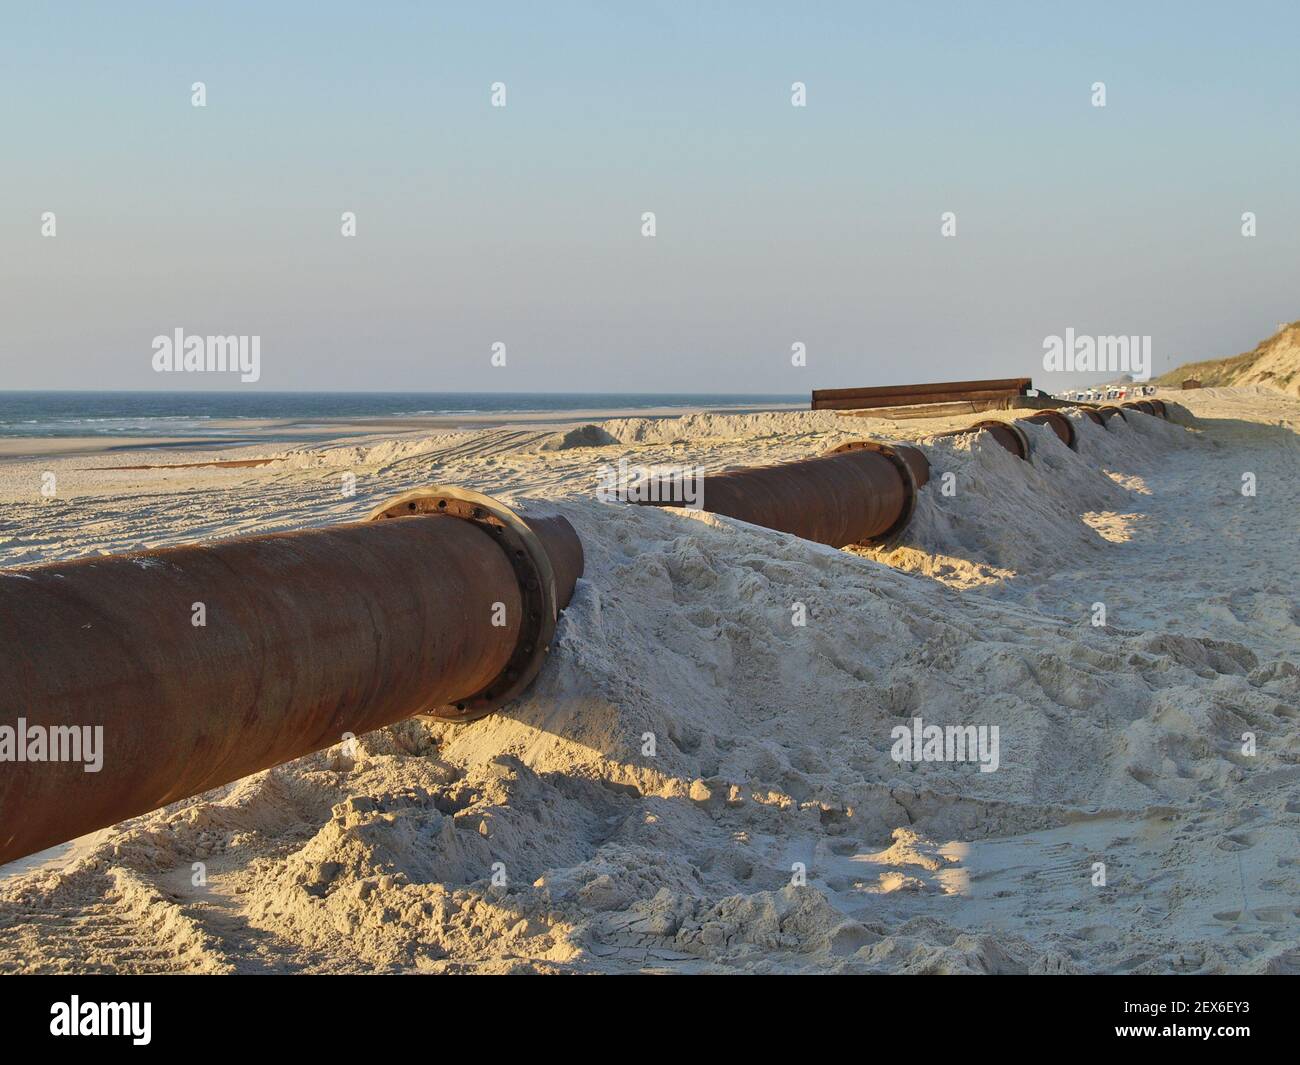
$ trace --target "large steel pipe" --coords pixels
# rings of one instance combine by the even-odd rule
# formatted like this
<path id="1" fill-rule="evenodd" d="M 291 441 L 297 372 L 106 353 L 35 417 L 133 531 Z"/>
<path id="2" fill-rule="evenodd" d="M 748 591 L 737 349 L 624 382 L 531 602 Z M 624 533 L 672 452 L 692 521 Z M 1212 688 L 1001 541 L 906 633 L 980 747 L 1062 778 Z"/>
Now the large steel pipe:
<path id="1" fill-rule="evenodd" d="M 918 484 L 906 459 L 892 448 L 850 447 L 813 458 L 779 465 L 725 471 L 703 476 L 698 486 L 701 509 L 835 547 L 885 541 L 904 528 L 915 507 Z M 668 480 L 652 497 L 637 500 L 648 505 L 673 506 L 690 497 Z"/>
<path id="2" fill-rule="evenodd" d="M 867 440 L 857 440 L 844 443 L 830 450 L 826 454 L 836 454 L 848 451 L 865 450 L 877 451 L 888 456 L 896 456 L 906 464 L 918 489 L 929 483 L 930 467 L 924 452 L 914 445 Z"/>
<path id="3" fill-rule="evenodd" d="M 0 864 L 340 742 L 346 733 L 361 734 L 424 712 L 447 720 L 467 720 L 490 712 L 521 692 L 541 666 L 561 610 L 582 570 L 582 545 L 564 518 L 525 520 L 485 496 L 433 487 L 407 494 L 378 509 L 367 522 L 6 570 L 0 579 Z"/>
<path id="4" fill-rule="evenodd" d="M 1014 423 L 991 419 L 975 423 L 970 426 L 937 434 L 941 436 L 956 436 L 985 430 L 1006 450 L 1025 460 L 1031 458 L 1028 436 Z M 1072 421 L 1061 411 L 1055 408 L 1047 408 L 1015 421 L 1049 426 L 1060 441 L 1073 450 L 1077 450 L 1077 431 Z M 1103 407 L 1099 410 L 1080 408 L 1086 417 L 1104 427 L 1106 422 L 1117 413 L 1122 415 L 1122 411 L 1114 407 Z"/>
<path id="5" fill-rule="evenodd" d="M 1005 449 L 1025 460 L 1030 458 L 1029 438 L 1015 424 L 993 419 L 978 422 L 966 427 L 937 434 L 941 436 L 954 436 L 986 431 Z M 1133 409 L 1167 419 L 1168 413 L 1165 404 L 1158 400 L 1140 400 L 1119 406 L 1107 405 L 1096 409 L 1085 407 L 1079 408 L 1086 417 L 1105 428 L 1107 423 L 1117 415 L 1126 420 L 1125 409 Z M 1077 432 L 1073 423 L 1058 408 L 1047 408 L 1016 421 L 1048 425 L 1061 441 L 1073 450 L 1077 450 Z"/>
<path id="6" fill-rule="evenodd" d="M 985 431 L 1004 449 L 1028 462 L 1030 455 L 1029 441 L 1025 433 L 1017 425 L 997 419 L 988 419 L 973 424 L 969 426 L 936 434 L 941 437 L 958 436 Z"/>
<path id="7" fill-rule="evenodd" d="M 1048 426 L 1066 446 L 1073 450 L 1077 449 L 1076 433 L 1073 425 L 1069 418 L 1056 409 L 1045 409 L 1035 414 L 1016 420 L 1036 424 L 1043 424 Z"/>

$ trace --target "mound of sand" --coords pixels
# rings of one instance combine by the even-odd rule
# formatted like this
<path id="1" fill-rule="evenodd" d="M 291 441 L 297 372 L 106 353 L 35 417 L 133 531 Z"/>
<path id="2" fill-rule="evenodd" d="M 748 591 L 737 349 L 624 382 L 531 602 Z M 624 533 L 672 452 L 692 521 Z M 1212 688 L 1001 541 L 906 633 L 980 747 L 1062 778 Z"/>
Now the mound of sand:
<path id="1" fill-rule="evenodd" d="M 672 443 L 681 441 L 732 440 L 742 439 L 753 441 L 782 437 L 789 440 L 817 433 L 845 431 L 845 418 L 833 412 L 792 411 L 731 415 L 704 413 L 675 418 L 628 418 L 605 421 L 602 427 L 622 444 Z"/>
<path id="2" fill-rule="evenodd" d="M 567 431 L 556 433 L 542 442 L 539 449 L 543 451 L 560 451 L 581 448 L 601 447 L 617 443 L 616 438 L 603 428 L 595 424 L 586 424 Z"/>
<path id="3" fill-rule="evenodd" d="M 1300 322 L 1294 322 L 1280 328 L 1273 336 L 1261 342 L 1252 351 L 1228 358 L 1187 363 L 1156 379 L 1157 384 L 1178 388 L 1188 378 L 1198 379 L 1204 387 L 1221 387 L 1263 385 L 1294 395 L 1300 395 Z"/>

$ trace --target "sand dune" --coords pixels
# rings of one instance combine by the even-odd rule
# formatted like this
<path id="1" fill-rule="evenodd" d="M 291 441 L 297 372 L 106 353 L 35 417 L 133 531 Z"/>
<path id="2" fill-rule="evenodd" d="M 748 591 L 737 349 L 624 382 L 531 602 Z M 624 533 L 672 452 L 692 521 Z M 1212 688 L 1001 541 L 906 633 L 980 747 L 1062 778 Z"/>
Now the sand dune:
<path id="1" fill-rule="evenodd" d="M 1161 376 L 1156 382 L 1178 389 L 1189 378 L 1199 380 L 1204 387 L 1234 387 L 1262 385 L 1274 388 L 1294 396 L 1300 394 L 1300 321 L 1282 325 L 1274 335 L 1258 344 L 1252 351 L 1228 358 L 1207 360 L 1185 364 Z"/>
<path id="2" fill-rule="evenodd" d="M 429 481 L 463 484 L 517 501 L 553 500 L 583 536 L 588 564 L 540 682 L 509 711 L 462 728 L 412 721 L 247 779 L 100 833 L 72 851 L 0 879 L 0 971 L 467 971 L 1300 972 L 1300 688 L 1296 532 L 1300 400 L 1252 387 L 1164 395 L 1186 405 L 1177 425 L 1138 415 L 1107 430 L 1078 419 L 1078 454 L 1036 426 L 1031 466 L 982 437 L 934 438 L 949 422 L 890 423 L 806 412 L 603 421 L 600 433 L 518 427 L 256 453 L 264 467 L 83 470 L 84 460 L 54 459 L 0 465 L 0 562 L 10 565 L 361 518 L 380 499 Z M 593 498 L 600 463 L 742 465 L 803 457 L 862 434 L 919 440 L 935 471 L 903 540 L 885 549 L 836 551 L 706 513 L 602 504 Z M 1001 760 L 995 773 L 968 762 L 895 762 L 890 731 L 914 720 L 999 727 Z M 59 496 L 39 497 L 42 470 L 57 472 Z M 159 462 L 211 461 L 213 454 L 167 453 Z M 1257 495 L 1241 496 L 1242 472 L 1256 474 Z M 807 626 L 791 625 L 793 603 L 806 605 Z M 1105 603 L 1108 625 L 1091 625 L 1095 603 Z M 1257 737 L 1257 755 L 1242 754 L 1243 733 Z M 206 864 L 207 884 L 194 886 L 194 862 Z"/>

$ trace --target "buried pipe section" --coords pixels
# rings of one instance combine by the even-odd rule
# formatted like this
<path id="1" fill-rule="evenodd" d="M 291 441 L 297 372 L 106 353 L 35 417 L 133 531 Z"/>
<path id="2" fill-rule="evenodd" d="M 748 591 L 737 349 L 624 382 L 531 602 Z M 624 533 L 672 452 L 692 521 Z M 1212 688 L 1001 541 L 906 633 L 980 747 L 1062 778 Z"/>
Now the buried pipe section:
<path id="1" fill-rule="evenodd" d="M 915 508 L 918 489 L 929 480 L 929 465 L 918 448 L 859 440 L 813 458 L 778 465 L 737 469 L 704 475 L 697 486 L 698 508 L 834 547 L 885 542 L 906 527 Z M 653 493 L 636 501 L 645 505 L 678 506 L 691 497 L 674 478 L 665 478 Z"/>
<path id="2" fill-rule="evenodd" d="M 0 771 L 0 864 L 166 805 L 420 713 L 455 722 L 482 717 L 518 696 L 538 673 L 583 565 L 582 544 L 564 517 L 523 517 L 489 497 L 454 488 L 432 487 L 407 493 L 381 506 L 364 522 L 0 571 L 0 745 L 11 745 Z"/>
<path id="3" fill-rule="evenodd" d="M 1046 424 L 1064 444 L 1072 450 L 1077 450 L 1077 441 L 1075 429 L 1070 419 L 1056 409 L 1045 409 L 1035 414 L 1018 420 L 1035 424 Z"/>
<path id="4" fill-rule="evenodd" d="M 1029 461 L 1030 449 L 1027 436 L 1013 423 L 994 419 L 981 421 L 964 428 L 937 434 L 942 437 L 956 436 L 983 431 L 988 431 L 1002 447 L 1021 458 Z M 1126 409 L 1135 410 L 1168 420 L 1167 406 L 1161 400 L 1139 400 L 1118 406 L 1106 405 L 1098 408 L 1084 407 L 1077 408 L 1090 420 L 1104 428 L 1117 415 L 1123 420 L 1127 420 Z M 1065 446 L 1077 451 L 1077 431 L 1072 421 L 1058 409 L 1048 408 L 1016 421 L 1048 425 Z"/>
<path id="5" fill-rule="evenodd" d="M 1030 449 L 1027 435 L 1016 424 L 996 419 L 987 419 L 965 427 L 936 434 L 940 437 L 953 437 L 985 431 L 1004 449 L 1027 462 L 1030 456 Z"/>
<path id="6" fill-rule="evenodd" d="M 910 444 L 864 440 L 845 442 L 825 453 L 831 455 L 860 450 L 870 450 L 889 456 L 895 456 L 903 461 L 910 471 L 918 489 L 928 484 L 930 476 L 930 466 L 924 452 Z"/>

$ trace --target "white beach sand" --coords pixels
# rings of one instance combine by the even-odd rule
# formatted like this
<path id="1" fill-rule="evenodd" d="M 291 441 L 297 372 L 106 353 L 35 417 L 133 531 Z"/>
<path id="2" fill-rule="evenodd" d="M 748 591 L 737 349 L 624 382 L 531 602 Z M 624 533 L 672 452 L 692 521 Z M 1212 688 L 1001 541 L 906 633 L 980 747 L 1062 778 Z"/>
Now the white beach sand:
<path id="1" fill-rule="evenodd" d="M 405 724 L 363 737 L 355 760 L 328 750 L 96 834 L 50 859 L 0 871 L 0 972 L 444 971 L 1300 972 L 1300 607 L 1297 603 L 1300 399 L 1258 387 L 1160 394 L 1184 406 L 1181 426 L 1138 415 L 1104 430 L 1080 418 L 1077 455 L 1033 425 L 1034 464 L 1019 462 L 985 436 L 933 440 L 929 433 L 989 416 L 899 424 L 811 412 L 604 421 L 612 445 L 556 448 L 554 430 L 524 424 L 365 443 L 12 459 L 0 463 L 0 566 L 359 519 L 381 499 L 428 482 L 464 485 L 520 503 L 552 499 L 583 536 L 587 566 L 541 679 L 517 706 L 468 727 Z M 600 463 L 754 465 L 808 456 L 858 436 L 921 439 L 934 471 L 911 526 L 891 550 L 837 551 L 703 513 L 601 504 L 593 496 Z M 988 774 L 971 764 L 894 762 L 890 730 L 919 716 L 927 723 L 999 726 L 1000 769 Z M 124 470 L 116 466 L 275 457 L 264 467 Z M 42 472 L 57 475 L 57 497 L 40 497 Z M 792 626 L 792 603 L 806 604 L 807 626 Z M 1242 473 L 1256 475 L 1257 495 L 1241 495 Z M 192 885 L 193 862 L 206 863 L 207 885 Z M 340 494 L 344 473 L 356 475 L 356 497 Z M 1096 602 L 1105 603 L 1108 626 L 1090 624 Z M 1257 736 L 1257 755 L 1242 754 L 1243 732 Z M 956 494 L 941 495 L 942 474 L 955 473 Z"/>

